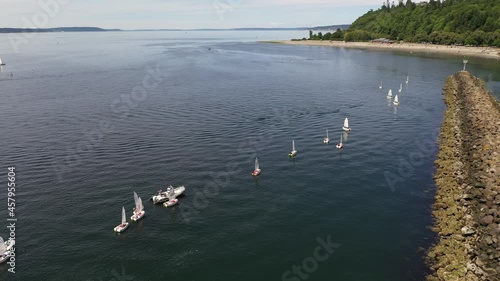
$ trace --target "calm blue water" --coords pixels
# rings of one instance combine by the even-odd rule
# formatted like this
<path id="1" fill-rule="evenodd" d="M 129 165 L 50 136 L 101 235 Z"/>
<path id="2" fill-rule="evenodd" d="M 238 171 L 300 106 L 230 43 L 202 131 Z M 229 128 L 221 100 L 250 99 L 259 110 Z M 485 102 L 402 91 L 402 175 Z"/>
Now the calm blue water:
<path id="1" fill-rule="evenodd" d="M 16 166 L 16 249 L 16 274 L 7 273 L 8 264 L 0 265 L 0 280 L 243 280 L 422 280 L 427 270 L 422 257 L 436 237 L 428 228 L 432 224 L 431 209 L 435 189 L 432 177 L 437 135 L 444 109 L 441 92 L 445 77 L 462 68 L 461 59 L 432 57 L 354 50 L 255 43 L 255 40 L 297 38 L 307 35 L 281 32 L 118 32 L 114 33 L 76 33 L 38 34 L 14 54 L 5 34 L 0 36 L 0 55 L 6 64 L 0 77 L 0 153 L 2 176 L 0 191 L 0 236 L 7 237 L 7 199 L 7 167 Z M 126 206 L 127 218 L 132 214 L 134 190 L 145 200 L 146 217 L 118 236 L 112 230 L 120 221 L 121 206 Z M 166 209 L 146 201 L 159 187 L 185 185 L 187 189 L 178 206 Z M 476 75 L 489 81 L 488 86 L 498 94 L 500 75 L 499 62 L 470 59 L 468 68 Z M 346 137 L 344 150 L 335 149 L 346 116 L 353 130 Z M 403 85 L 399 107 L 394 107 L 385 97 L 390 87 L 395 95 L 402 81 Z M 329 253 L 321 248 L 321 262 L 314 256 L 322 238 L 336 245 Z M 255 156 L 259 157 L 262 174 L 257 180 L 250 176 Z M 294 138 L 299 155 L 294 160 L 287 157 Z M 321 144 L 327 128 L 332 139 L 331 145 Z M 382 80 L 385 88 L 377 88 Z"/>

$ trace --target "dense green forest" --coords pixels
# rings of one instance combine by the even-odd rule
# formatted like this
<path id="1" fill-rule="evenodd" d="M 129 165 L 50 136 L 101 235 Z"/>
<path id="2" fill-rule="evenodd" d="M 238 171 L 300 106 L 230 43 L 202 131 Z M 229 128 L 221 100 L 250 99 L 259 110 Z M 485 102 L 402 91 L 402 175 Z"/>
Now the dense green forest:
<path id="1" fill-rule="evenodd" d="M 359 18 L 346 31 L 338 30 L 334 33 L 320 34 L 310 34 L 310 39 L 357 41 L 366 41 L 378 38 L 387 38 L 398 41 L 454 45 L 493 46 L 500 47 L 500 0 L 431 0 L 426 3 L 416 3 L 408 0 L 404 3 L 400 1 L 398 5 L 384 4 L 381 8 L 375 11 L 371 10 Z"/>

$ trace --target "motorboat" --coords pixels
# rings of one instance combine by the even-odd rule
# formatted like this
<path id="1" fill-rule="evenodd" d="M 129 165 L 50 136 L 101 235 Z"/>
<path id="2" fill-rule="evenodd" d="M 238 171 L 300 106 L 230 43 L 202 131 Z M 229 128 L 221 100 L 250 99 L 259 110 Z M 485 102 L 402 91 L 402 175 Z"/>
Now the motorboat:
<path id="1" fill-rule="evenodd" d="M 174 194 L 172 194 L 176 197 L 182 195 L 185 190 L 185 186 L 181 186 L 174 188 L 171 186 L 169 186 L 167 191 L 163 191 L 160 189 L 157 193 L 156 195 L 152 196 L 150 200 L 152 200 L 154 204 L 157 204 L 162 203 L 168 200 L 169 200 L 169 190 L 172 190 Z"/>
<path id="2" fill-rule="evenodd" d="M 173 199 L 167 201 L 163 203 L 164 208 L 165 207 L 169 207 L 173 206 L 177 204 L 179 200 L 177 198 L 173 198 Z"/>

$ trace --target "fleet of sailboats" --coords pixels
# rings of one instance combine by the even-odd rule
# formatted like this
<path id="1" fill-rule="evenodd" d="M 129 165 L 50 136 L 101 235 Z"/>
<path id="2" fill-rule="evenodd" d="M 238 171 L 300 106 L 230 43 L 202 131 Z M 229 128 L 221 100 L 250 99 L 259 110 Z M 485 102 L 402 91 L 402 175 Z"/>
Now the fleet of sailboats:
<path id="1" fill-rule="evenodd" d="M 185 188 L 183 185 L 175 189 L 170 185 L 165 193 L 160 189 L 157 195 L 151 197 L 154 203 L 162 203 L 166 208 L 177 204 L 178 200 L 176 197 L 184 192 Z M 136 221 L 144 217 L 145 213 L 141 198 L 134 191 L 134 198 L 135 206 L 133 215 L 131 217 L 131 221 Z M 347 140 L 348 132 L 351 131 L 348 118 L 345 118 L 344 123 L 342 128 L 344 132 L 340 136 L 340 141 L 336 146 L 337 149 L 342 149 L 344 145 L 343 143 L 344 139 Z M 0 236 L 0 263 L 7 259 L 11 250 L 12 244 L 10 247 L 6 242 L 5 244 Z M 122 223 L 114 228 L 115 232 L 120 233 L 124 231 L 128 228 L 129 224 L 126 220 L 125 208 L 122 206 Z M 258 158 L 256 156 L 254 169 L 251 175 L 253 176 L 257 176 L 261 174 Z M 295 157 L 297 153 L 294 139 L 292 139 L 292 149 L 289 154 L 290 157 Z M 323 140 L 323 143 L 328 144 L 330 140 L 327 128 L 326 131 L 326 136 Z M 393 103 L 395 105 L 399 105 L 399 98 L 396 94 Z M 389 89 L 387 96 L 388 99 L 392 99 L 392 89 Z M 402 82 L 399 88 L 399 93 L 402 93 Z M 407 76 L 406 84 L 408 84 L 409 80 L 409 76 Z M 379 87 L 382 90 L 382 81 Z"/>

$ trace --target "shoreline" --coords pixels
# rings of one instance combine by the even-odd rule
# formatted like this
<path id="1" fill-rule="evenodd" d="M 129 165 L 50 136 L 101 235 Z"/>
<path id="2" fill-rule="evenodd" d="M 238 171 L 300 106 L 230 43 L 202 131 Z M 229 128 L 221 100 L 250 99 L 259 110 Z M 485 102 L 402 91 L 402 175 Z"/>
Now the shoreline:
<path id="1" fill-rule="evenodd" d="M 436 220 L 433 230 L 438 233 L 439 241 L 426 254 L 432 273 L 426 280 L 431 281 L 465 280 L 478 281 L 489 281 L 500 280 L 500 181 L 497 170 L 500 163 L 500 139 L 498 135 L 500 131 L 500 108 L 498 102 L 484 86 L 484 82 L 465 71 L 461 71 L 447 78 L 443 91 L 446 108 L 439 138 L 439 150 L 435 164 L 437 169 L 434 176 L 437 189 L 433 209 L 433 216 Z"/>
<path id="2" fill-rule="evenodd" d="M 310 40 L 302 41 L 280 40 L 273 40 L 269 41 L 259 41 L 259 43 L 269 43 L 291 45 L 314 46 L 337 47 L 345 48 L 364 49 L 376 50 L 393 51 L 410 53 L 415 53 L 444 54 L 458 56 L 463 58 L 472 57 L 477 57 L 500 60 L 500 48 L 492 47 L 475 47 L 455 46 L 439 45 L 410 43 L 401 43 L 385 44 L 366 42 L 355 42 L 333 41 L 324 41 Z"/>

